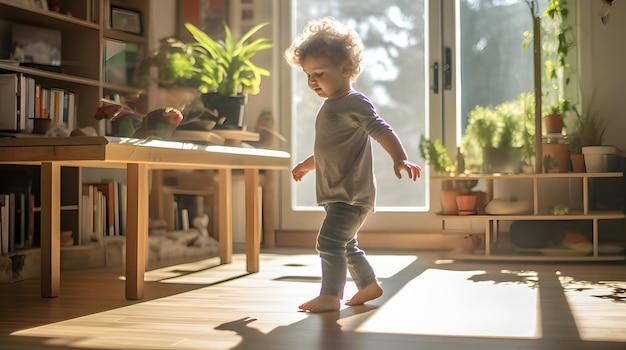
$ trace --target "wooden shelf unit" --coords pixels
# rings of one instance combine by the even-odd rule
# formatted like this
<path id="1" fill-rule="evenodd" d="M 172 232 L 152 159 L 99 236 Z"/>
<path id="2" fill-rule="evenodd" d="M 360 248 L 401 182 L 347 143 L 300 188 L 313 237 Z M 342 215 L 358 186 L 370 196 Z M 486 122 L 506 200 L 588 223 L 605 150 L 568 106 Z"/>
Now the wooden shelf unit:
<path id="1" fill-rule="evenodd" d="M 61 68 L 62 73 L 4 63 L 0 63 L 0 73 L 18 73 L 34 78 L 43 88 L 59 88 L 76 93 L 77 100 L 76 127 L 94 127 L 102 137 L 104 131 L 103 122 L 94 118 L 95 111 L 101 104 L 100 100 L 104 95 L 119 94 L 122 98 L 135 99 L 143 93 L 141 89 L 130 84 L 124 85 L 113 84 L 106 81 L 104 71 L 104 51 L 106 38 L 138 45 L 137 60 L 141 59 L 148 49 L 149 37 L 148 23 L 150 7 L 150 0 L 80 0 L 64 1 L 61 13 L 49 11 L 7 0 L 0 0 L 0 21 L 42 27 L 60 31 L 62 39 Z M 80 244 L 81 213 L 82 171 L 79 167 L 63 166 L 62 171 L 61 215 L 62 229 L 74 231 L 74 244 Z M 105 22 L 106 14 L 110 5 L 117 5 L 140 12 L 142 20 L 142 35 L 136 35 L 113 29 Z M 143 112 L 147 112 L 147 96 L 142 95 L 136 102 L 137 108 Z M 34 210 L 37 222 L 40 215 L 40 207 L 37 205 Z M 39 203 L 39 193 L 35 193 L 37 204 Z M 30 136 L 31 134 L 21 133 L 16 136 Z"/>
<path id="2" fill-rule="evenodd" d="M 460 259 L 498 260 L 557 261 L 626 261 L 624 251 L 617 253 L 603 253 L 599 249 L 606 232 L 602 232 L 601 223 L 613 220 L 619 222 L 623 230 L 626 219 L 623 208 L 599 208 L 595 202 L 604 199 L 599 196 L 610 197 L 616 194 L 623 197 L 624 193 L 623 172 L 606 172 L 604 173 L 559 173 L 502 175 L 496 174 L 442 177 L 432 177 L 434 181 L 483 180 L 487 199 L 486 203 L 495 198 L 505 198 L 512 195 L 510 189 L 504 190 L 506 183 L 515 180 L 527 197 L 523 199 L 532 201 L 532 213 L 520 215 L 493 215 L 482 213 L 475 215 L 440 215 L 445 232 L 445 222 L 452 220 L 470 220 L 484 223 L 483 240 L 483 247 L 471 254 L 454 251 L 449 256 Z M 593 252 L 584 256 L 573 250 L 571 254 L 541 255 L 539 248 L 534 251 L 527 249 L 511 249 L 510 243 L 505 250 L 499 250 L 499 242 L 507 239 L 506 226 L 515 221 L 543 221 L 547 222 L 566 221 L 587 221 L 591 223 Z M 605 179 L 612 179 L 620 184 L 609 196 L 597 194 L 595 181 L 601 181 Z M 567 215 L 552 215 L 548 209 L 555 204 L 566 204 L 570 209 Z M 625 245 L 626 233 L 624 230 L 621 243 Z"/>

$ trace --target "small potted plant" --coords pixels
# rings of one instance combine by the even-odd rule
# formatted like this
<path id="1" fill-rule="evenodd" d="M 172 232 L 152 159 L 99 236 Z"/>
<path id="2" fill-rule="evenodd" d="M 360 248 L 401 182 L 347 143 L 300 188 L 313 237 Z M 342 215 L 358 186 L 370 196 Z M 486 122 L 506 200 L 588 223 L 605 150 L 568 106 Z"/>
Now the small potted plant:
<path id="1" fill-rule="evenodd" d="M 466 213 L 469 211 L 476 212 L 477 204 L 476 194 L 472 192 L 472 188 L 478 184 L 478 180 L 474 179 L 462 180 L 457 179 L 455 180 L 443 180 L 442 185 L 441 199 L 442 201 L 442 214 L 457 214 L 461 212 Z M 454 175 L 456 168 L 448 154 L 445 148 L 441 143 L 439 139 L 431 140 L 422 135 L 418 146 L 420 154 L 427 164 L 431 165 L 436 173 L 441 176 Z M 463 209 L 458 207 L 458 203 L 469 205 L 468 209 Z"/>
<path id="2" fill-rule="evenodd" d="M 420 142 L 418 147 L 420 155 L 424 160 L 427 163 L 432 166 L 436 174 L 441 175 L 448 175 L 454 172 L 455 167 L 447 153 L 446 149 L 442 144 L 439 139 L 431 140 L 427 139 L 423 134 L 420 138 Z"/>
<path id="3" fill-rule="evenodd" d="M 160 40 L 158 48 L 142 59 L 135 70 L 135 80 L 139 86 L 157 93 L 159 97 L 159 105 L 178 108 L 183 114 L 184 118 L 179 128 L 183 129 L 187 127 L 194 129 L 201 128 L 209 131 L 219 122 L 216 115 L 204 107 L 200 99 L 202 81 L 198 73 L 201 62 L 205 59 L 206 53 L 189 44 L 175 38 L 171 37 Z M 158 88 L 155 90 L 150 89 L 154 84 Z"/>
<path id="4" fill-rule="evenodd" d="M 547 135 L 548 134 L 561 134 L 563 129 L 564 123 L 564 116 L 566 112 L 572 110 L 571 102 L 567 99 L 563 99 L 558 102 L 550 107 L 547 113 L 543 117 Z"/>
<path id="5" fill-rule="evenodd" d="M 269 23 L 262 23 L 253 27 L 236 42 L 233 37 L 230 28 L 225 24 L 225 41 L 217 41 L 191 23 L 186 23 L 185 26 L 197 42 L 191 44 L 196 48 L 203 50 L 206 54 L 199 63 L 198 77 L 201 81 L 200 89 L 203 93 L 203 102 L 210 109 L 217 109 L 220 118 L 224 118 L 223 127 L 238 129 L 242 127 L 243 110 L 248 94 L 256 94 L 260 91 L 261 77 L 270 75 L 269 71 L 254 64 L 251 60 L 258 52 L 272 48 L 272 41 L 268 38 L 259 38 L 251 42 L 247 41 L 257 32 Z"/>
<path id="6" fill-rule="evenodd" d="M 431 140 L 422 135 L 418 147 L 420 155 L 426 163 L 430 165 L 436 174 L 440 176 L 445 176 L 454 173 L 455 168 L 445 148 L 441 143 L 439 139 Z M 442 209 L 442 214 L 457 214 L 456 196 L 459 192 L 455 189 L 452 181 L 444 180 L 442 183 L 441 197 Z"/>
<path id="7" fill-rule="evenodd" d="M 606 126 L 605 122 L 601 119 L 589 107 L 585 113 L 580 113 L 577 108 L 573 107 L 576 116 L 574 123 L 570 128 L 570 132 L 568 136 L 571 154 L 583 154 L 584 164 L 586 171 L 591 172 L 600 172 L 602 169 L 602 158 L 603 154 L 616 153 L 616 148 L 612 146 L 603 146 L 602 144 Z M 577 170 L 581 170 L 579 167 Z"/>

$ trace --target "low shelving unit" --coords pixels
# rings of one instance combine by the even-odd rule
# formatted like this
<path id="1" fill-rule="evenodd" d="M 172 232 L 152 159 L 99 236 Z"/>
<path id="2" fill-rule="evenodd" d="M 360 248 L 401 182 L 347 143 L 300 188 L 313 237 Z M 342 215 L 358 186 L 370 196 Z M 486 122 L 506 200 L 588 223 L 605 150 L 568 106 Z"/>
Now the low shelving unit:
<path id="1" fill-rule="evenodd" d="M 624 177 L 622 172 L 607 172 L 603 173 L 559 173 L 502 175 L 496 174 L 443 177 L 433 177 L 435 181 L 480 180 L 486 193 L 487 202 L 495 198 L 518 198 L 532 202 L 532 214 L 491 215 L 480 211 L 475 215 L 440 215 L 445 232 L 446 222 L 452 220 L 467 220 L 484 222 L 484 232 L 467 232 L 480 242 L 471 253 L 460 249 L 450 253 L 450 257 L 459 259 L 503 260 L 574 261 L 625 261 L 626 233 L 624 207 Z M 512 243 L 511 237 L 513 233 L 511 228 L 514 223 L 539 228 L 522 234 L 539 235 L 544 226 L 564 233 L 580 227 L 592 246 L 592 250 L 569 249 L 555 246 L 553 242 L 544 246 L 522 247 Z M 557 215 L 551 213 L 550 208 L 557 204 L 566 206 L 569 210 L 567 214 Z M 516 238 L 520 238 L 518 230 Z"/>

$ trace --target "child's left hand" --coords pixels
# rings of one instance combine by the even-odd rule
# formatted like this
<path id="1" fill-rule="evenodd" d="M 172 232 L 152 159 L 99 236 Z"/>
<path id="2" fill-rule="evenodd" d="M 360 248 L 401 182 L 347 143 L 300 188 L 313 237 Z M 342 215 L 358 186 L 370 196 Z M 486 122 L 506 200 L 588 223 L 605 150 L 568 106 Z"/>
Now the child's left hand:
<path id="1" fill-rule="evenodd" d="M 420 166 L 412 163 L 407 160 L 400 161 L 394 162 L 394 171 L 398 179 L 402 178 L 401 172 L 406 171 L 410 179 L 416 182 L 416 179 L 421 177 L 421 172 L 422 170 Z"/>

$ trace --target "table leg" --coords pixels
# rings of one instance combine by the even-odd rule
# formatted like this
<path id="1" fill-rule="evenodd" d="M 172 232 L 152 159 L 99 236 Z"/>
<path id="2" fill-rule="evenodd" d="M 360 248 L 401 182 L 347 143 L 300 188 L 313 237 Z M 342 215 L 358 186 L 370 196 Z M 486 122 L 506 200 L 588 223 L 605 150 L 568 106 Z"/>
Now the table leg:
<path id="1" fill-rule="evenodd" d="M 245 169 L 245 219 L 246 241 L 245 245 L 247 266 L 247 271 L 251 273 L 259 272 L 260 238 L 259 191 L 259 173 L 258 169 Z"/>
<path id="2" fill-rule="evenodd" d="M 218 236 L 219 244 L 220 264 L 226 264 L 232 262 L 232 176 L 232 171 L 229 169 L 220 169 L 218 176 L 218 208 L 219 218 L 213 218 L 218 220 Z"/>
<path id="3" fill-rule="evenodd" d="M 126 298 L 131 300 L 142 299 L 144 296 L 144 281 L 146 254 L 146 249 L 149 225 L 148 226 L 149 210 L 149 172 L 146 164 L 139 164 L 129 163 L 127 166 L 127 212 L 126 235 Z"/>
<path id="4" fill-rule="evenodd" d="M 41 297 L 57 297 L 60 293 L 60 207 L 61 168 L 59 164 L 48 162 L 41 164 L 41 181 L 40 185 L 41 197 L 41 237 L 40 241 L 41 249 Z"/>

